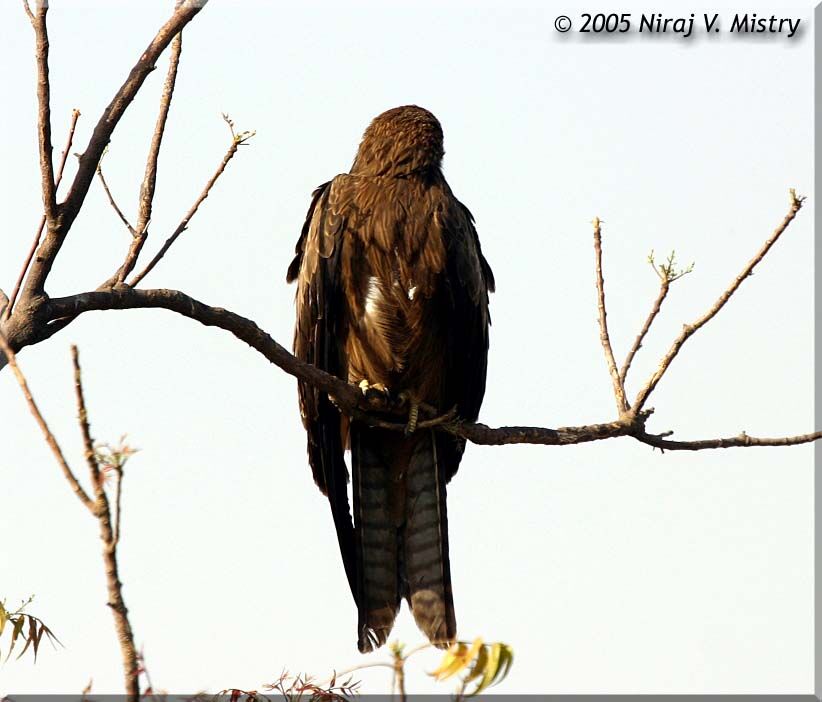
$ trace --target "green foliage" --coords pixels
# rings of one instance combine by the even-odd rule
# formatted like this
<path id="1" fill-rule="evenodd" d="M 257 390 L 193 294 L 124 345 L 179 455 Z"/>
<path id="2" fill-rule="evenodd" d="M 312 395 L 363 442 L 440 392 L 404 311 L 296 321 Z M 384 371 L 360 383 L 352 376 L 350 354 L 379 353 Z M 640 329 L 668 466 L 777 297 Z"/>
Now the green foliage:
<path id="1" fill-rule="evenodd" d="M 695 265 L 694 261 L 684 268 L 680 269 L 676 269 L 676 264 L 675 251 L 672 251 L 664 263 L 657 264 L 654 257 L 653 249 L 648 256 L 647 260 L 662 281 L 669 284 L 690 273 L 693 271 Z"/>
<path id="2" fill-rule="evenodd" d="M 505 679 L 513 662 L 513 649 L 505 643 L 484 644 L 481 638 L 477 638 L 471 645 L 464 642 L 458 642 L 452 645 L 444 655 L 439 667 L 429 674 L 438 681 L 442 681 L 462 673 L 459 696 L 463 693 L 468 686 L 475 682 L 475 688 L 469 692 L 467 696 L 474 696 Z"/>

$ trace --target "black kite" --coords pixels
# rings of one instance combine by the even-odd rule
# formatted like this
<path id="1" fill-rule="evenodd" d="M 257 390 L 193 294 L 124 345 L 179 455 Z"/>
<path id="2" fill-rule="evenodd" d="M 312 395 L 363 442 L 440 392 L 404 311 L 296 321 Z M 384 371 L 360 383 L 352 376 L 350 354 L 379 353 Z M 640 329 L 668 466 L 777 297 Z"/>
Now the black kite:
<path id="1" fill-rule="evenodd" d="M 444 412 L 455 406 L 461 419 L 476 420 L 485 391 L 489 324 L 488 293 L 494 289 L 493 273 L 483 256 L 470 211 L 455 198 L 442 173 L 443 137 L 441 126 L 432 113 L 415 106 L 401 106 L 381 114 L 367 127 L 350 173 L 338 176 L 316 189 L 286 280 L 298 280 L 294 352 L 298 358 L 363 388 L 426 404 Z M 402 598 L 406 598 L 419 628 L 434 642 L 444 646 L 457 636 L 451 588 L 446 509 L 446 485 L 459 466 L 466 442 L 447 433 L 421 429 L 409 434 L 366 426 L 341 414 L 325 393 L 304 382 L 298 383 L 302 417 L 308 436 L 308 454 L 315 481 L 329 499 L 347 577 L 359 612 L 358 647 L 364 653 L 382 645 L 390 633 Z M 350 515 L 344 449 L 351 448 L 354 524 Z"/>

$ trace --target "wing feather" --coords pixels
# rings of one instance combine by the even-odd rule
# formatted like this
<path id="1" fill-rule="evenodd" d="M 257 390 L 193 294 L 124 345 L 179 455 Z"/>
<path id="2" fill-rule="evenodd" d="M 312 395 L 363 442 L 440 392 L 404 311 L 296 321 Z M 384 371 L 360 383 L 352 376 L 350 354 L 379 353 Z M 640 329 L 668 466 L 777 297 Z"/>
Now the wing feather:
<path id="1" fill-rule="evenodd" d="M 493 273 L 483 254 L 470 210 L 452 196 L 442 215 L 441 225 L 446 246 L 446 264 L 443 293 L 450 308 L 445 355 L 445 381 L 443 410 L 456 406 L 461 419 L 476 421 L 485 394 L 489 340 L 490 315 L 488 307 L 489 295 L 496 288 Z M 457 471 L 465 446 L 465 440 L 441 432 L 436 435 L 446 471 L 445 479 L 449 481 Z"/>
<path id="2" fill-rule="evenodd" d="M 287 280 L 299 282 L 296 296 L 297 316 L 293 352 L 301 360 L 342 378 L 347 377 L 342 342 L 345 332 L 344 303 L 339 261 L 344 227 L 343 176 L 339 176 L 315 190 L 296 249 L 296 255 L 288 269 Z M 344 460 L 343 422 L 340 413 L 325 393 L 302 381 L 297 381 L 302 419 L 308 435 L 308 456 L 315 481 L 329 501 L 347 577 L 353 596 L 357 601 L 356 555 L 353 528 L 347 490 L 348 473 Z"/>

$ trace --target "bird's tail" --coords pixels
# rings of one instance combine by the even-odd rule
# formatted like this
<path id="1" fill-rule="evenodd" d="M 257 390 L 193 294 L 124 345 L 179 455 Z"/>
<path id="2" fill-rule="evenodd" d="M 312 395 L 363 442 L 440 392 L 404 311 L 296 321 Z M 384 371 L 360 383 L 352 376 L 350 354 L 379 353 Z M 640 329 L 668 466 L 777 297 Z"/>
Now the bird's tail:
<path id="1" fill-rule="evenodd" d="M 393 431 L 371 428 L 355 422 L 351 424 L 351 437 L 355 531 L 358 565 L 358 648 L 365 653 L 384 644 L 393 626 L 402 596 L 407 599 L 418 626 L 434 644 L 445 646 L 455 639 L 456 629 L 450 578 L 444 469 L 438 465 L 437 438 L 432 431 L 421 431 L 408 439 Z"/>
<path id="2" fill-rule="evenodd" d="M 456 638 L 456 625 L 452 594 L 449 555 L 445 473 L 437 448 L 437 437 L 432 429 L 419 433 L 412 451 L 407 471 L 406 514 L 403 543 L 407 598 L 417 625 L 435 646 L 446 647 Z"/>

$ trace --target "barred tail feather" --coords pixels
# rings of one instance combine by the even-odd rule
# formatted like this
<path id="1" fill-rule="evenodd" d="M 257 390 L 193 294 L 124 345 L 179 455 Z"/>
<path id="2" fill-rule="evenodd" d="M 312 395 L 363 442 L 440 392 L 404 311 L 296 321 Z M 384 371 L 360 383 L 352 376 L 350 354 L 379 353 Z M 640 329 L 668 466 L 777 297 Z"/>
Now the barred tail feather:
<path id="1" fill-rule="evenodd" d="M 407 599 L 418 627 L 436 646 L 447 647 L 457 637 L 451 585 L 448 544 L 445 482 L 447 471 L 439 463 L 438 440 L 433 431 L 422 431 L 407 439 L 394 432 L 351 423 L 353 490 L 357 560 L 358 647 L 361 652 L 372 651 L 385 643 L 393 627 L 402 597 Z"/>
<path id="2" fill-rule="evenodd" d="M 391 507 L 396 503 L 397 483 L 390 467 L 391 454 L 385 450 L 386 438 L 383 432 L 353 422 L 351 426 L 351 439 L 353 478 L 353 494 L 358 571 L 358 649 L 365 654 L 384 644 L 392 629 L 400 604 L 398 553 L 399 547 L 399 525 L 396 510 Z"/>
<path id="3" fill-rule="evenodd" d="M 456 625 L 451 584 L 448 544 L 448 528 L 446 506 L 445 467 L 439 464 L 436 436 L 432 430 L 418 436 L 408 464 L 403 555 L 409 603 L 417 625 L 434 644 L 446 648 L 456 638 Z"/>

